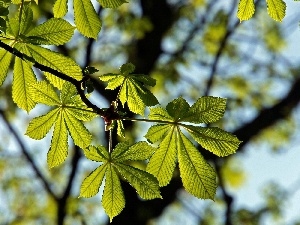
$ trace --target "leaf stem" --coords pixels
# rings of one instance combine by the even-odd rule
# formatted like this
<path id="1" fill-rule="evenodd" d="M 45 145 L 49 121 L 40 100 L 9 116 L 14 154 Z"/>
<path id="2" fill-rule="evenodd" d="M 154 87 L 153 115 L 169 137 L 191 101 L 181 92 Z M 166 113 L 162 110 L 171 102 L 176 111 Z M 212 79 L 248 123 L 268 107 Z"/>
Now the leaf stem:
<path id="1" fill-rule="evenodd" d="M 136 118 L 122 117 L 121 120 L 139 121 L 146 122 L 162 123 L 176 125 L 184 125 L 182 124 L 174 121 L 158 120 L 144 119 L 140 118 Z"/>

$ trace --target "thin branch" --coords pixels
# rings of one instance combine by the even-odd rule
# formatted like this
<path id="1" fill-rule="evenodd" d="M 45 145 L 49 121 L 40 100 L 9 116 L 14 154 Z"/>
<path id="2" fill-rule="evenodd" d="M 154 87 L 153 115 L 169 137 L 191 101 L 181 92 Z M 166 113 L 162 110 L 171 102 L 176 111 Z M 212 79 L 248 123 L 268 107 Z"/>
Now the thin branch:
<path id="1" fill-rule="evenodd" d="M 225 185 L 223 181 L 223 178 L 221 174 L 221 170 L 220 161 L 217 159 L 214 164 L 215 164 L 216 172 L 218 177 L 219 185 L 220 188 L 223 196 L 223 198 L 226 204 L 225 221 L 225 225 L 232 225 L 232 208 L 233 198 L 227 191 L 225 187 Z"/>
<path id="2" fill-rule="evenodd" d="M 57 218 L 57 225 L 63 225 L 64 223 L 64 219 L 66 215 L 66 208 L 67 200 L 70 194 L 71 190 L 74 180 L 78 166 L 80 158 L 81 158 L 81 154 L 80 150 L 78 146 L 75 146 L 74 153 L 71 165 L 72 169 L 69 176 L 69 181 L 68 179 L 67 185 L 63 194 L 60 198 L 58 198 Z"/>
<path id="3" fill-rule="evenodd" d="M 7 127 L 9 130 L 13 135 L 21 149 L 22 153 L 31 166 L 36 175 L 41 181 L 46 190 L 51 197 L 56 201 L 58 201 L 58 198 L 51 189 L 46 179 L 41 172 L 38 167 L 35 163 L 33 159 L 30 155 L 24 144 L 19 136 L 10 123 L 7 118 L 4 111 L 0 109 L 0 114 Z"/>
<path id="4" fill-rule="evenodd" d="M 216 73 L 217 68 L 220 58 L 224 51 L 228 41 L 230 37 L 234 32 L 239 25 L 241 23 L 238 21 L 237 20 L 231 29 L 229 28 L 230 24 L 230 20 L 228 19 L 227 23 L 227 27 L 226 32 L 220 44 L 217 52 L 215 56 L 212 64 L 210 73 L 205 92 L 204 91 L 204 96 L 208 96 L 212 86 L 214 77 Z M 234 0 L 232 6 L 228 15 L 235 15 L 233 12 L 236 6 L 236 0 Z"/>
<path id="5" fill-rule="evenodd" d="M 86 105 L 88 107 L 93 109 L 98 115 L 102 116 L 102 117 L 106 115 L 104 110 L 101 109 L 90 101 L 87 98 L 82 88 L 82 84 L 83 80 L 79 81 L 67 75 L 49 67 L 41 64 L 37 62 L 31 57 L 21 52 L 6 44 L 1 41 L 0 42 L 0 47 L 6 50 L 12 54 L 22 59 L 22 60 L 26 60 L 32 62 L 34 67 L 40 69 L 41 71 L 48 72 L 62 79 L 71 83 L 76 87 L 77 91 L 80 96 L 82 100 Z"/>

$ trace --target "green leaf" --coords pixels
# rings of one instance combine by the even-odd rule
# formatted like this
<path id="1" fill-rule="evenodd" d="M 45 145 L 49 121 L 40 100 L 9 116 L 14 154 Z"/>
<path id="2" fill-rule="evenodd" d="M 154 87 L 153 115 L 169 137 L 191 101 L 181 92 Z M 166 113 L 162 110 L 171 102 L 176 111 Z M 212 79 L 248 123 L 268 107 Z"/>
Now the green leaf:
<path id="1" fill-rule="evenodd" d="M 94 161 L 101 162 L 105 162 L 110 158 L 109 154 L 107 150 L 104 146 L 100 146 L 100 145 L 96 147 L 94 146 L 90 146 L 87 148 L 83 149 L 84 151 L 85 156 L 89 159 Z"/>
<path id="2" fill-rule="evenodd" d="M 131 166 L 120 163 L 119 163 L 114 164 L 114 165 L 124 178 L 136 189 L 139 196 L 146 200 L 151 199 L 157 198 L 161 198 L 158 182 L 156 178 L 152 175 L 142 170 L 135 168 Z"/>
<path id="3" fill-rule="evenodd" d="M 121 137 L 125 138 L 125 130 L 123 124 L 121 120 L 117 120 L 117 134 Z"/>
<path id="4" fill-rule="evenodd" d="M 181 121 L 196 123 L 212 123 L 217 121 L 221 118 L 223 117 L 226 107 L 226 99 L 222 98 L 209 96 L 205 96 L 200 98 L 192 105 L 187 114 L 186 117 L 182 118 L 181 117 Z"/>
<path id="5" fill-rule="evenodd" d="M 42 116 L 37 117 L 31 120 L 29 124 L 25 134 L 31 138 L 38 140 L 44 138 L 54 124 L 59 113 L 58 114 L 59 109 L 56 108 L 46 114 Z"/>
<path id="6" fill-rule="evenodd" d="M 24 61 L 19 58 L 15 59 L 14 69 L 14 73 L 12 85 L 12 96 L 13 100 L 18 106 L 18 107 L 23 109 L 27 111 L 28 112 L 32 109 L 33 109 L 36 104 L 32 97 L 30 93 L 30 88 L 29 84 L 33 84 L 36 83 L 36 79 L 34 74 L 30 65 L 29 65 Z"/>
<path id="7" fill-rule="evenodd" d="M 117 174 L 113 167 L 112 167 L 110 163 L 107 167 L 105 183 L 105 186 L 102 199 L 102 205 L 107 215 L 110 217 L 110 221 L 122 211 L 125 206 L 125 201 L 124 194 L 122 190 L 120 182 Z"/>
<path id="8" fill-rule="evenodd" d="M 83 149 L 87 147 L 91 143 L 92 139 L 92 135 L 90 133 L 85 127 L 81 121 L 80 121 L 75 117 L 72 114 L 68 109 L 66 109 L 64 114 L 64 118 L 70 134 L 73 140 L 76 145 Z"/>
<path id="9" fill-rule="evenodd" d="M 25 34 L 29 31 L 31 26 L 32 26 L 33 14 L 32 10 L 29 5 L 25 5 L 23 9 L 19 26 L 19 33 L 17 34 Z M 18 19 L 19 21 L 19 16 Z"/>
<path id="10" fill-rule="evenodd" d="M 124 0 L 98 0 L 98 1 L 101 5 L 102 6 L 105 8 L 116 8 L 123 4 L 124 3 L 128 3 Z"/>
<path id="11" fill-rule="evenodd" d="M 146 135 L 145 136 L 150 143 L 154 143 L 160 140 L 165 137 L 165 136 L 170 129 L 170 125 L 158 124 L 159 125 L 154 125 L 149 128 Z"/>
<path id="12" fill-rule="evenodd" d="M 160 107 L 155 107 L 157 108 L 150 108 L 150 113 L 148 117 L 149 117 L 149 119 L 153 120 L 170 121 L 174 121 L 174 120 L 168 113 L 164 108 Z"/>
<path id="13" fill-rule="evenodd" d="M 147 166 L 147 172 L 151 173 L 152 174 L 158 179 L 160 187 L 161 186 L 166 186 L 170 181 L 172 177 L 176 162 L 178 148 L 177 150 L 177 141 L 176 132 L 174 131 L 175 127 L 172 127 L 172 128 L 167 135 L 162 141 L 159 146 L 159 147 L 150 159 L 150 160 Z"/>
<path id="14" fill-rule="evenodd" d="M 151 157 L 151 156 L 154 152 L 157 149 L 150 145 L 146 142 L 142 141 L 143 142 L 138 142 L 130 147 L 129 146 L 126 142 L 122 142 L 118 144 L 112 153 L 112 159 L 116 162 L 123 162 L 129 160 L 136 161 L 141 160 L 145 160 Z"/>
<path id="15" fill-rule="evenodd" d="M 87 176 L 83 181 L 80 189 L 80 193 L 79 197 L 84 197 L 88 198 L 93 196 L 97 194 L 98 192 L 106 172 L 107 168 L 108 168 L 108 164 L 104 164 L 98 167 Z"/>
<path id="16" fill-rule="evenodd" d="M 120 78 L 125 79 L 124 76 L 121 76 L 117 74 L 107 73 L 109 74 L 104 74 L 99 76 L 99 78 L 101 81 L 108 82 L 117 77 L 122 77 Z"/>
<path id="17" fill-rule="evenodd" d="M 177 121 L 180 119 L 185 117 L 188 112 L 190 107 L 186 100 L 181 97 L 176 99 L 175 99 L 166 106 L 166 109 L 168 113 L 172 118 L 173 116 L 173 120 Z"/>
<path id="18" fill-rule="evenodd" d="M 63 56 L 62 54 L 55 52 L 52 51 L 48 49 L 37 46 L 30 44 L 26 44 L 26 46 L 31 55 L 34 59 L 37 62 L 44 65 L 56 70 L 69 76 L 77 80 L 81 80 L 82 78 L 82 72 L 80 66 L 75 63 L 71 58 Z"/>
<path id="19" fill-rule="evenodd" d="M 46 72 L 44 72 L 44 74 L 47 79 L 52 85 L 60 90 L 62 90 L 63 86 L 66 81 L 50 73 Z"/>
<path id="20" fill-rule="evenodd" d="M 104 89 L 114 90 L 118 87 L 122 85 L 125 79 L 125 77 L 121 76 L 117 76 L 113 78 L 114 79 L 109 80 L 109 82 L 106 88 Z"/>
<path id="21" fill-rule="evenodd" d="M 156 98 L 143 84 L 155 85 L 155 80 L 145 75 L 133 74 L 127 74 L 134 70 L 134 65 L 130 64 L 125 64 L 121 66 L 120 70 L 121 74 L 105 74 L 100 76 L 99 79 L 103 81 L 107 81 L 108 83 L 107 89 L 113 90 L 120 86 L 121 86 L 119 92 L 118 97 L 123 105 L 127 102 L 127 104 L 130 110 L 131 111 L 138 114 L 143 115 L 146 106 L 152 106 L 158 104 L 158 100 Z"/>
<path id="22" fill-rule="evenodd" d="M 178 143 L 179 147 L 178 148 L 178 158 L 180 173 L 182 180 L 184 188 L 190 193 L 195 196 L 199 198 L 206 199 L 214 199 L 215 194 L 217 186 L 216 181 L 216 174 L 214 170 L 204 159 L 188 138 L 187 138 L 179 131 Z"/>
<path id="23" fill-rule="evenodd" d="M 116 160 L 129 149 L 130 146 L 128 142 L 119 142 L 115 147 L 112 153 L 111 154 L 112 159 Z"/>
<path id="24" fill-rule="evenodd" d="M 72 97 L 76 95 L 77 93 L 76 87 L 71 83 L 69 82 L 65 82 L 61 91 L 60 98 L 60 100 L 63 105 L 72 104 Z"/>
<path id="25" fill-rule="evenodd" d="M 7 76 L 9 68 L 12 58 L 13 55 L 9 52 L 3 49 L 0 49 L 0 80 L 0 86 L 2 85 Z"/>
<path id="26" fill-rule="evenodd" d="M 75 29 L 70 23 L 65 20 L 58 18 L 51 18 L 44 23 L 39 25 L 30 31 L 26 36 L 30 38 L 31 36 L 36 38 L 37 37 L 40 39 L 37 39 L 37 43 L 43 45 L 62 45 L 69 41 L 72 37 Z"/>
<path id="27" fill-rule="evenodd" d="M 253 16 L 255 11 L 255 7 L 254 0 L 240 0 L 238 7 L 237 17 L 241 20 L 239 21 L 248 20 Z"/>
<path id="28" fill-rule="evenodd" d="M 87 37 L 91 37 L 95 39 L 97 39 L 98 33 L 100 32 L 101 26 L 101 22 L 90 0 L 74 0 L 74 11 L 75 23 L 80 33 Z"/>
<path id="29" fill-rule="evenodd" d="M 35 102 L 42 103 L 51 106 L 59 105 L 60 104 L 60 100 L 57 94 L 51 85 L 44 81 L 38 81 L 30 86 L 29 90 L 29 94 L 31 95 Z"/>
<path id="30" fill-rule="evenodd" d="M 56 1 L 53 7 L 53 11 L 54 17 L 59 18 L 61 18 L 65 16 L 68 10 L 68 8 L 67 4 L 68 0 L 56 0 Z"/>
<path id="31" fill-rule="evenodd" d="M 204 148 L 210 151 L 216 155 L 220 157 L 226 156 L 235 153 L 241 141 L 239 141 L 237 137 L 219 128 L 213 127 L 209 127 L 207 128 L 191 126 L 186 126 L 187 131 L 191 134 L 194 139 Z"/>
<path id="32" fill-rule="evenodd" d="M 119 71 L 120 69 L 121 74 L 122 74 L 126 76 L 129 74 L 134 72 L 135 68 L 135 66 L 131 63 L 125 63 L 127 64 L 123 64 L 120 68 Z"/>
<path id="33" fill-rule="evenodd" d="M 64 118 L 63 112 L 60 112 L 54 126 L 53 136 L 51 142 L 50 150 L 48 152 L 47 157 L 47 161 L 49 168 L 52 168 L 59 165 L 63 162 L 64 162 L 67 157 L 68 153 L 68 137 L 67 128 L 64 121 L 63 116 Z"/>
<path id="34" fill-rule="evenodd" d="M 270 16 L 272 18 L 277 21 L 281 22 L 285 16 L 286 12 L 286 3 L 282 0 L 266 0 L 267 4 L 267 7 L 268 13 Z"/>

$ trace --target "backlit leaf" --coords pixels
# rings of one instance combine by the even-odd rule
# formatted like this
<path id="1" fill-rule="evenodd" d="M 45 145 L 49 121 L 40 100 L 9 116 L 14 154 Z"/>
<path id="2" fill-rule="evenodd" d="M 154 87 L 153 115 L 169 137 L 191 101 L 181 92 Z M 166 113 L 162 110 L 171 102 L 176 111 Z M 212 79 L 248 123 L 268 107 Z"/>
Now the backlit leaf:
<path id="1" fill-rule="evenodd" d="M 154 125 L 149 128 L 146 135 L 145 136 L 149 142 L 154 143 L 160 140 L 167 134 L 170 129 L 170 125 L 160 124 L 156 125 Z"/>
<path id="2" fill-rule="evenodd" d="M 68 8 L 67 4 L 68 0 L 56 0 L 56 1 L 53 7 L 53 11 L 54 17 L 59 18 L 61 18 L 65 16 L 68 10 Z"/>
<path id="3" fill-rule="evenodd" d="M 82 122 L 78 120 L 66 109 L 64 114 L 64 118 L 70 134 L 75 144 L 81 148 L 83 148 L 83 149 L 88 146 L 91 142 L 92 140 L 92 136 L 88 130 L 85 127 Z"/>
<path id="4" fill-rule="evenodd" d="M 30 44 L 27 44 L 26 46 L 31 55 L 34 59 L 37 62 L 44 65 L 63 73 L 77 80 L 81 80 L 82 78 L 82 71 L 79 65 L 76 64 L 75 61 L 68 57 L 66 57 L 61 54 L 42 47 Z"/>
<path id="5" fill-rule="evenodd" d="M 44 81 L 38 81 L 30 86 L 29 90 L 30 94 L 34 100 L 36 102 L 45 104 L 51 106 L 59 105 L 60 104 L 60 100 L 57 94 L 51 85 Z"/>
<path id="6" fill-rule="evenodd" d="M 146 172 L 142 170 L 135 168 L 131 166 L 120 163 L 116 163 L 115 166 L 117 169 L 126 180 L 136 189 L 139 196 L 146 200 L 148 199 L 161 198 L 158 182 L 156 178 L 153 175 Z"/>
<path id="7" fill-rule="evenodd" d="M 150 108 L 150 113 L 148 117 L 149 117 L 149 119 L 153 120 L 170 121 L 174 121 L 174 120 L 168 113 L 164 108 L 160 107 L 155 107 L 157 108 Z"/>
<path id="8" fill-rule="evenodd" d="M 214 199 L 215 194 L 217 186 L 216 181 L 216 174 L 213 168 L 207 163 L 203 157 L 199 152 L 194 146 L 188 138 L 186 138 L 180 131 L 178 139 L 178 158 L 180 173 L 184 188 L 190 193 L 195 196 L 199 198 L 206 199 Z"/>
<path id="9" fill-rule="evenodd" d="M 150 145 L 146 142 L 142 141 L 143 142 L 138 142 L 133 145 L 129 147 L 129 145 L 124 142 L 119 143 L 114 150 L 112 154 L 112 159 L 115 161 L 119 162 L 123 162 L 129 160 L 137 161 L 138 160 L 145 160 L 149 158 L 153 154 L 156 149 Z M 118 147 L 121 143 L 122 145 L 122 147 Z"/>
<path id="10" fill-rule="evenodd" d="M 105 8 L 116 8 L 123 4 L 123 3 L 127 3 L 126 2 L 125 0 L 98 0 L 98 1 L 101 5 L 102 6 Z"/>
<path id="11" fill-rule="evenodd" d="M 108 166 L 106 165 L 108 164 L 104 164 L 98 167 L 87 176 L 83 181 L 80 189 L 80 193 L 79 197 L 84 197 L 88 198 L 93 196 L 97 194 L 98 192 L 106 172 Z"/>
<path id="12" fill-rule="evenodd" d="M 205 96 L 200 98 L 193 104 L 184 118 L 181 118 L 181 121 L 183 121 L 195 123 L 212 123 L 217 121 L 221 118 L 223 117 L 226 107 L 226 99 L 217 97 L 207 96 Z"/>
<path id="13" fill-rule="evenodd" d="M 109 154 L 107 150 L 104 146 L 96 146 L 98 147 L 93 146 L 89 146 L 89 147 L 84 149 L 84 153 L 87 158 L 94 161 L 100 162 L 104 162 L 108 160 L 109 158 Z"/>
<path id="14" fill-rule="evenodd" d="M 277 21 L 281 22 L 285 16 L 286 12 L 286 3 L 282 0 L 266 0 L 267 4 L 267 7 L 268 13 L 270 16 L 272 18 Z"/>
<path id="15" fill-rule="evenodd" d="M 209 128 L 190 126 L 186 126 L 186 127 L 188 131 L 197 142 L 204 148 L 210 151 L 216 155 L 220 157 L 226 156 L 235 153 L 241 141 L 239 141 L 237 137 L 219 128 L 215 127 L 207 127 Z"/>
<path id="16" fill-rule="evenodd" d="M 152 174 L 158 179 L 160 187 L 161 186 L 166 186 L 170 181 L 172 177 L 175 167 L 177 156 L 177 140 L 176 133 L 173 128 L 162 141 L 159 146 L 159 147 L 156 151 L 152 156 L 147 166 L 147 172 L 151 173 Z"/>
<path id="17" fill-rule="evenodd" d="M 67 128 L 64 121 L 63 116 L 64 116 L 62 111 L 58 116 L 58 117 L 55 123 L 52 140 L 51 141 L 51 145 L 47 155 L 47 161 L 49 168 L 51 168 L 59 165 L 63 162 L 64 162 L 67 157 L 68 153 L 68 137 Z"/>
<path id="18" fill-rule="evenodd" d="M 75 23 L 80 33 L 87 37 L 91 37 L 95 39 L 97 39 L 98 34 L 100 31 L 101 27 L 101 23 L 100 19 L 95 10 L 90 0 L 74 0 L 74 11 Z"/>
<path id="19" fill-rule="evenodd" d="M 73 35 L 75 27 L 73 27 L 70 23 L 65 20 L 57 18 L 51 18 L 44 23 L 37 26 L 29 32 L 26 36 L 30 37 L 31 36 L 36 37 L 34 38 L 38 37 L 40 39 L 37 39 L 37 43 L 43 45 L 60 45 L 64 44 L 70 40 Z"/>
<path id="20" fill-rule="evenodd" d="M 56 120 L 58 113 L 58 109 L 53 109 L 53 110 L 44 115 L 37 117 L 31 120 L 26 131 L 25 135 L 29 136 L 31 138 L 38 140 L 44 138 L 54 124 Z"/>
<path id="21" fill-rule="evenodd" d="M 8 71 L 12 58 L 13 55 L 9 52 L 1 48 L 0 51 L 0 82 L 0 86 L 2 85 L 7 76 Z"/>
<path id="22" fill-rule="evenodd" d="M 237 17 L 241 20 L 239 21 L 248 20 L 253 16 L 253 15 L 255 11 L 255 7 L 254 0 L 240 0 L 238 7 Z"/>
<path id="23" fill-rule="evenodd" d="M 125 130 L 123 124 L 121 120 L 117 120 L 117 134 L 121 137 L 125 138 Z"/>
<path id="24" fill-rule="evenodd" d="M 14 73 L 12 85 L 12 93 L 13 101 L 17 104 L 19 108 L 21 108 L 27 111 L 28 112 L 32 109 L 33 109 L 36 104 L 30 93 L 30 88 L 29 84 L 34 84 L 36 81 L 36 79 L 32 69 L 31 66 L 24 61 L 19 58 L 15 58 L 14 69 Z"/>
<path id="25" fill-rule="evenodd" d="M 105 186 L 102 198 L 102 205 L 106 213 L 109 217 L 110 221 L 122 211 L 125 206 L 125 201 L 124 194 L 121 187 L 120 181 L 116 172 L 110 163 L 107 167 L 105 183 Z"/>

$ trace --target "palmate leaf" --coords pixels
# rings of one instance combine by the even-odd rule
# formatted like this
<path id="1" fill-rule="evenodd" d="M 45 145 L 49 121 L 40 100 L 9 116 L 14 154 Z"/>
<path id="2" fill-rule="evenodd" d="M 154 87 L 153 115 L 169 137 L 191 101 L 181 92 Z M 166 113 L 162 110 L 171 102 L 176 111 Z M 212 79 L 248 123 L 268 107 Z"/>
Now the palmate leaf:
<path id="1" fill-rule="evenodd" d="M 101 5 L 102 6 L 105 8 L 116 8 L 123 4 L 124 3 L 128 2 L 124 0 L 98 0 L 98 1 Z"/>
<path id="2" fill-rule="evenodd" d="M 198 150 L 194 146 L 190 140 L 182 133 L 181 129 L 185 128 L 198 143 L 208 150 L 219 156 L 223 156 L 231 154 L 235 152 L 240 142 L 235 136 L 218 128 L 211 128 L 194 126 L 189 123 L 199 123 L 214 122 L 220 119 L 225 111 L 226 103 L 225 99 L 213 97 L 204 97 L 200 98 L 190 107 L 188 103 L 181 96 L 168 104 L 165 111 L 162 107 L 150 108 L 149 119 L 159 123 L 159 124 L 150 127 L 145 137 L 152 143 L 161 141 L 158 148 L 151 157 L 147 166 L 147 171 L 155 176 L 158 179 L 160 187 L 166 185 L 170 182 L 178 158 L 181 179 L 185 188 L 188 192 L 199 198 L 208 198 L 213 199 L 216 191 L 216 174 L 212 168 L 203 158 Z M 189 124 L 183 123 L 188 122 Z"/>
<path id="3" fill-rule="evenodd" d="M 75 28 L 70 23 L 65 20 L 57 18 L 51 18 L 44 23 L 39 25 L 26 34 L 27 37 L 33 39 L 37 43 L 43 45 L 60 45 L 64 44 L 70 40 L 73 35 Z"/>
<path id="4" fill-rule="evenodd" d="M 120 87 L 118 97 L 123 105 L 127 102 L 129 109 L 133 112 L 138 114 L 143 115 L 145 110 L 146 106 L 153 106 L 159 103 L 154 95 L 147 89 L 145 85 L 154 86 L 156 82 L 155 79 L 145 75 L 137 74 L 129 74 L 134 71 L 134 67 L 131 63 L 127 63 L 120 67 L 120 74 L 105 74 L 100 76 L 99 79 L 103 81 L 108 82 L 106 89 L 110 89 L 113 90 Z"/>
<path id="5" fill-rule="evenodd" d="M 43 103 L 48 105 L 57 107 L 45 115 L 35 118 L 30 122 L 25 134 L 34 139 L 42 139 L 48 133 L 52 126 L 54 126 L 53 136 L 52 137 L 50 150 L 49 150 L 47 159 L 48 165 L 51 168 L 60 164 L 66 159 L 68 152 L 68 132 L 76 145 L 82 148 L 86 148 L 91 143 L 92 137 L 90 133 L 85 127 L 80 119 L 87 121 L 93 118 L 90 114 L 94 113 L 86 107 L 77 106 L 72 99 L 76 97 L 76 92 L 70 83 L 65 83 L 62 89 L 60 97 L 57 95 L 52 86 L 45 81 L 41 81 L 34 84 L 30 87 L 30 92 L 36 102 Z M 74 101 L 77 103 L 78 100 Z"/>
<path id="6" fill-rule="evenodd" d="M 253 16 L 255 11 L 255 7 L 254 0 L 240 0 L 238 7 L 237 17 L 241 20 L 239 21 L 248 20 Z"/>
<path id="7" fill-rule="evenodd" d="M 100 19 L 95 10 L 90 0 L 74 0 L 74 11 L 75 23 L 79 32 L 85 36 L 87 37 L 91 37 L 95 39 L 97 39 L 98 34 L 100 31 L 101 27 L 101 23 Z"/>
<path id="8" fill-rule="evenodd" d="M 85 178 L 81 186 L 80 193 L 80 197 L 91 197 L 98 193 L 102 182 L 105 175 L 105 186 L 102 198 L 102 204 L 105 211 L 110 218 L 110 220 L 121 212 L 125 205 L 125 201 L 124 196 L 117 173 L 123 176 L 137 191 L 140 196 L 145 199 L 161 198 L 157 179 L 152 175 L 144 171 L 126 164 L 126 161 L 135 160 L 144 160 L 149 158 L 156 149 L 145 142 L 139 142 L 131 146 L 126 142 L 120 142 L 110 154 L 104 146 L 93 147 L 95 146 L 84 149 L 84 153 L 87 158 L 91 160 L 103 163 Z"/>
<path id="9" fill-rule="evenodd" d="M 285 16 L 286 7 L 286 3 L 282 0 L 266 0 L 267 4 L 267 7 L 268 13 L 270 16 L 272 18 L 277 21 L 281 22 Z"/>
<path id="10" fill-rule="evenodd" d="M 32 69 L 31 66 L 24 61 L 19 58 L 15 59 L 14 69 L 14 73 L 12 85 L 12 94 L 13 100 L 18 106 L 18 107 L 23 109 L 27 111 L 28 112 L 32 109 L 33 109 L 36 104 L 32 97 L 30 93 L 30 86 L 27 84 L 34 84 L 36 81 L 36 79 Z"/>

